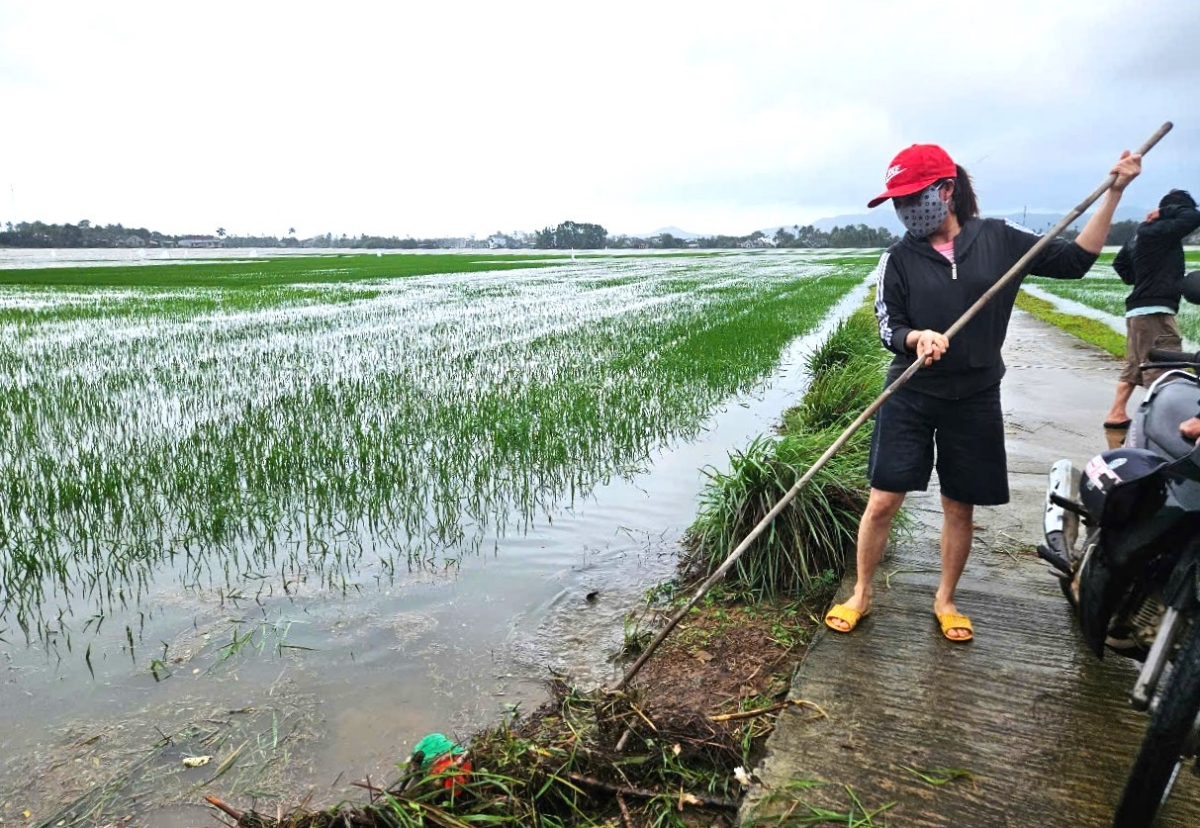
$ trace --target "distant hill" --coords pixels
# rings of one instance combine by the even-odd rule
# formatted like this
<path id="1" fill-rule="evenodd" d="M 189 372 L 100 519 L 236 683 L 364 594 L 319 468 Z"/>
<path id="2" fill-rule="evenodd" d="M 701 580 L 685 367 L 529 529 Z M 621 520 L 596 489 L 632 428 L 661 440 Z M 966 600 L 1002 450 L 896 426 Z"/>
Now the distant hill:
<path id="1" fill-rule="evenodd" d="M 669 226 L 647 233 L 631 234 L 633 237 L 647 239 L 669 233 L 672 237 L 688 240 L 700 238 L 705 235 L 684 230 L 673 226 Z"/>
<path id="2" fill-rule="evenodd" d="M 811 223 L 815 228 L 827 232 L 836 226 L 864 224 L 870 227 L 883 227 L 898 235 L 903 235 L 904 229 L 892 208 L 887 204 L 869 213 L 842 215 L 820 219 Z M 987 217 L 1005 218 L 1040 232 L 1046 231 L 1059 221 L 1067 213 L 1065 209 L 1062 213 L 1028 213 L 1016 212 L 1001 214 L 983 213 Z M 1131 207 L 1119 205 L 1113 221 L 1135 220 L 1140 222 L 1149 210 L 1143 207 Z M 1077 229 L 1081 228 L 1090 214 L 1084 214 L 1074 225 Z M 769 235 L 774 234 L 779 227 L 772 227 L 762 231 Z M 784 225 L 785 229 L 791 230 L 792 225 Z"/>

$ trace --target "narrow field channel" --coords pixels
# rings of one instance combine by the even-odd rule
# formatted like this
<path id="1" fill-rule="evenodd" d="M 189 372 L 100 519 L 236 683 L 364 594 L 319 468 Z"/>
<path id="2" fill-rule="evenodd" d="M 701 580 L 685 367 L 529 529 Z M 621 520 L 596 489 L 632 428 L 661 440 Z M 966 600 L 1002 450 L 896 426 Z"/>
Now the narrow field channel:
<path id="1" fill-rule="evenodd" d="M 783 251 L 692 256 L 625 256 L 488 260 L 384 256 L 0 271 L 0 450 L 6 469 L 0 520 L 0 819 L 40 824 L 74 802 L 96 803 L 92 812 L 153 814 L 153 825 L 194 825 L 204 792 L 244 799 L 338 801 L 352 779 L 386 776 L 419 736 L 432 730 L 464 734 L 540 698 L 549 667 L 595 682 L 610 677 L 626 611 L 675 565 L 678 539 L 695 516 L 704 465 L 724 465 L 727 452 L 768 429 L 804 386 L 803 356 L 831 325 L 861 303 L 876 256 Z M 216 756 L 211 765 L 186 769 L 182 758 Z"/>
<path id="2" fill-rule="evenodd" d="M 1098 320 L 1108 325 L 1121 335 L 1125 333 L 1124 302 L 1131 289 L 1119 279 L 1112 267 L 1113 252 L 1106 252 L 1088 275 L 1081 281 L 1067 281 L 1047 279 L 1031 279 L 1025 282 L 1024 288 L 1032 295 L 1052 302 L 1060 312 Z M 1200 307 L 1188 304 L 1185 300 L 1181 305 L 1177 321 L 1188 348 L 1200 348 Z M 1186 268 L 1190 271 L 1200 269 L 1200 249 L 1185 249 Z"/>

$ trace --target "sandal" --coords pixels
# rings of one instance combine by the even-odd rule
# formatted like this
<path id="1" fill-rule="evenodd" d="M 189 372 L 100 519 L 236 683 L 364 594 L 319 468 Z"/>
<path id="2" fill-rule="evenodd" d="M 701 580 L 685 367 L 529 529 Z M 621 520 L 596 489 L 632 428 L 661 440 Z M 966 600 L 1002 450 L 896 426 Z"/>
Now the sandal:
<path id="1" fill-rule="evenodd" d="M 956 643 L 966 642 L 973 639 L 973 626 L 968 616 L 954 613 L 936 614 L 943 635 L 949 640 Z M 954 629 L 961 630 L 966 630 L 968 634 L 964 637 L 950 637 L 949 632 Z"/>
<path id="2" fill-rule="evenodd" d="M 866 617 L 869 611 L 861 612 L 843 604 L 836 604 L 827 612 L 824 623 L 831 629 L 840 633 L 848 633 L 855 629 L 862 618 Z M 840 620 L 848 625 L 848 629 L 843 629 L 830 622 L 833 620 Z"/>

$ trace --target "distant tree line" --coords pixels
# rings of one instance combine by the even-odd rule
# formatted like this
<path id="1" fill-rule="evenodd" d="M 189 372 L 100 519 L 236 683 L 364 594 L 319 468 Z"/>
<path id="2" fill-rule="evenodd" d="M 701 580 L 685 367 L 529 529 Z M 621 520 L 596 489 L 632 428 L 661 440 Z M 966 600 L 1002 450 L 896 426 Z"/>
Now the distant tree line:
<path id="1" fill-rule="evenodd" d="M 563 250 L 612 248 L 617 249 L 748 248 L 782 247 L 791 248 L 885 248 L 899 239 L 888 230 L 859 224 L 823 231 L 809 225 L 778 228 L 771 236 L 759 230 L 743 236 L 718 235 L 687 239 L 666 232 L 644 237 L 622 235 L 610 236 L 602 225 L 569 221 L 531 233 L 496 233 L 481 240 L 473 236 L 421 238 L 369 235 L 350 236 L 327 233 L 299 240 L 291 228 L 286 236 L 230 234 L 221 226 L 214 235 L 171 235 L 140 228 L 127 228 L 120 224 L 94 225 L 85 219 L 75 224 L 48 224 L 38 221 L 6 224 L 0 235 L 0 246 L 26 248 L 139 247 L 210 246 L 214 247 L 394 249 L 529 248 Z M 1113 223 L 1106 244 L 1118 246 L 1130 240 L 1140 223 L 1136 220 Z M 1200 245 L 1200 230 L 1185 240 L 1185 244 Z M 1070 240 L 1078 236 L 1078 229 L 1069 229 L 1062 234 Z"/>
<path id="2" fill-rule="evenodd" d="M 127 228 L 120 224 L 99 226 L 84 220 L 76 224 L 46 224 L 39 221 L 15 224 L 8 222 L 0 233 L 0 246 L 36 248 L 123 247 L 140 247 L 173 242 L 172 237 L 142 228 Z"/>
<path id="3" fill-rule="evenodd" d="M 801 226 L 793 225 L 791 232 L 786 228 L 780 228 L 775 232 L 773 239 L 777 247 L 824 248 L 832 248 L 887 247 L 900 239 L 887 229 L 879 227 L 869 227 L 862 223 L 855 225 L 842 227 L 836 226 L 829 231 L 822 231 L 810 225 Z"/>
<path id="4" fill-rule="evenodd" d="M 286 248 L 423 249 L 505 246 L 465 237 L 443 237 L 423 239 L 375 236 L 364 234 L 358 236 L 336 235 L 329 233 L 299 240 L 291 228 L 286 236 L 229 234 L 222 226 L 213 235 L 172 235 L 140 228 L 127 228 L 120 224 L 94 225 L 84 219 L 77 224 L 47 224 L 39 221 L 16 223 L 8 222 L 0 232 L 0 247 L 35 248 L 65 248 L 172 247 L 187 246 L 241 248 Z M 532 242 L 524 238 L 516 238 L 512 246 L 532 247 Z"/>
<path id="5" fill-rule="evenodd" d="M 742 236 L 726 235 L 703 236 L 690 240 L 665 233 L 645 238 L 622 236 L 610 238 L 608 247 L 626 248 L 635 247 L 665 249 L 676 249 L 690 247 L 709 249 L 724 248 L 763 248 L 776 247 L 799 248 L 871 248 L 886 247 L 899 239 L 884 228 L 870 228 L 860 224 L 855 226 L 836 227 L 829 231 L 818 230 L 810 225 L 802 226 L 794 225 L 792 229 L 780 228 L 771 236 L 759 230 Z"/>

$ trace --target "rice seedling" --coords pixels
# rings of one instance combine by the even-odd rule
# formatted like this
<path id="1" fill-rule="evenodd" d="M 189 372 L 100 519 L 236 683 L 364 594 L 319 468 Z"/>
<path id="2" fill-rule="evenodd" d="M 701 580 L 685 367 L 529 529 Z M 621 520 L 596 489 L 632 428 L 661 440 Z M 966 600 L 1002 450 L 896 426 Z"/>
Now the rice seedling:
<path id="1" fill-rule="evenodd" d="M 0 269 L 0 285 L 31 287 L 98 287 L 124 289 L 159 288 L 208 288 L 257 290 L 285 285 L 340 284 L 348 282 L 433 275 L 534 268 L 562 263 L 567 257 L 557 254 L 531 254 L 515 257 L 456 255 L 388 255 L 343 254 L 314 256 L 249 257 L 235 260 L 180 260 L 168 263 L 119 264 L 84 267 L 21 269 Z"/>
<path id="2" fill-rule="evenodd" d="M 642 620 L 638 615 L 630 614 L 623 621 L 623 635 L 620 657 L 635 657 L 643 652 L 652 639 L 654 634 L 652 630 L 645 628 L 642 624 Z"/>
<path id="3" fill-rule="evenodd" d="M 808 368 L 813 379 L 799 405 L 784 413 L 783 432 L 788 434 L 831 428 L 844 429 L 881 393 L 883 373 L 892 356 L 879 345 L 877 323 L 872 313 L 862 308 L 841 323 L 823 344 L 815 350 L 808 360 Z"/>
<path id="4" fill-rule="evenodd" d="M 0 398 L 0 459 L 8 471 L 0 487 L 0 620 L 32 641 L 58 632 L 47 611 L 79 601 L 73 612 L 87 619 L 134 613 L 165 575 L 188 589 L 211 590 L 225 601 L 264 601 L 314 587 L 342 595 L 420 568 L 452 566 L 487 538 L 525 530 L 612 477 L 636 474 L 658 447 L 693 436 L 717 404 L 767 377 L 790 340 L 811 327 L 866 271 L 862 261 L 739 254 L 722 256 L 520 261 L 455 257 L 348 257 L 0 273 Z"/>

